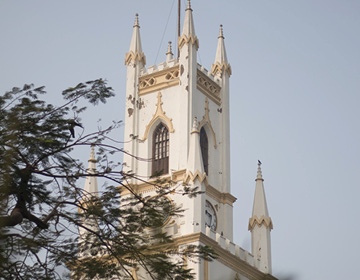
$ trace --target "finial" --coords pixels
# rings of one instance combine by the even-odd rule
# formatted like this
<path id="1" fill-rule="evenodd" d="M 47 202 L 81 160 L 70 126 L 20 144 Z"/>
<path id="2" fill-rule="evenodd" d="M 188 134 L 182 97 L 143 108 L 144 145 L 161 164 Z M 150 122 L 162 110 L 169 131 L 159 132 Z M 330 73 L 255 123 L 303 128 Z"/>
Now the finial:
<path id="1" fill-rule="evenodd" d="M 190 0 L 187 1 L 187 6 L 186 10 L 191 10 L 192 12 Z"/>
<path id="2" fill-rule="evenodd" d="M 135 18 L 135 22 L 133 27 L 140 27 L 139 22 L 139 17 L 138 13 L 136 13 Z"/>
<path id="3" fill-rule="evenodd" d="M 95 155 L 95 144 L 91 144 L 91 150 L 90 157 L 88 161 L 91 162 L 96 162 Z"/>
<path id="4" fill-rule="evenodd" d="M 172 45 L 171 47 L 172 42 L 170 40 L 168 43 L 168 47 L 166 55 L 167 53 L 167 55 L 170 54 L 172 55 L 173 54 L 172 51 Z"/>
<path id="5" fill-rule="evenodd" d="M 168 48 L 166 54 L 166 62 L 168 62 L 172 60 L 173 58 L 172 48 L 171 45 L 171 41 L 169 41 L 168 44 Z"/>
<path id="6" fill-rule="evenodd" d="M 224 25 L 220 24 L 220 29 L 218 38 L 223 38 L 224 40 L 223 31 L 223 26 Z"/>
<path id="7" fill-rule="evenodd" d="M 193 124 L 193 131 L 197 131 L 198 129 L 198 124 L 197 117 L 194 117 Z"/>
<path id="8" fill-rule="evenodd" d="M 258 159 L 258 164 L 257 177 L 255 181 L 258 180 L 263 180 L 262 175 L 261 166 L 262 162 L 259 160 Z"/>

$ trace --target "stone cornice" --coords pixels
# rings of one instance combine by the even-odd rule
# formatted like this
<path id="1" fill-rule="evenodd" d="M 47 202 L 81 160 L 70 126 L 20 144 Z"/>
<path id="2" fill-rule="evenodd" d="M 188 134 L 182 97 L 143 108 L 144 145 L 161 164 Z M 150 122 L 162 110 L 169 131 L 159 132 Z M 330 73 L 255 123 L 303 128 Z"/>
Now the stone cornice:
<path id="1" fill-rule="evenodd" d="M 238 199 L 229 193 L 225 193 L 221 192 L 215 188 L 208 184 L 205 184 L 206 189 L 205 192 L 208 195 L 218 202 L 221 203 L 227 204 L 231 206 L 233 205 L 233 203 Z"/>
<path id="2" fill-rule="evenodd" d="M 221 88 L 217 83 L 213 81 L 208 77 L 200 70 L 198 68 L 197 73 L 197 89 L 198 89 L 204 94 L 208 97 L 219 106 L 221 105 L 221 101 L 220 92 Z"/>
<path id="3" fill-rule="evenodd" d="M 153 180 L 148 182 L 141 183 L 139 184 L 127 185 L 127 187 L 121 186 L 119 188 L 122 196 L 123 195 L 127 195 L 133 193 L 131 192 L 140 193 L 144 193 L 152 191 L 157 189 L 161 186 L 160 185 L 156 183 L 156 179 Z M 186 171 L 187 170 L 183 169 L 182 170 L 174 171 L 171 177 L 171 175 L 161 177 L 161 180 L 170 181 L 170 180 L 175 183 L 176 183 L 183 180 Z"/>
<path id="4" fill-rule="evenodd" d="M 191 179 L 193 183 L 197 178 L 201 184 L 203 181 L 205 185 L 205 194 L 212 198 L 219 203 L 227 204 L 231 206 L 236 201 L 236 197 L 235 197 L 229 193 L 225 193 L 221 192 L 212 186 L 208 184 L 206 174 L 201 174 L 197 171 L 194 175 L 193 173 L 188 171 L 187 173 L 185 169 L 175 171 L 170 175 L 161 177 L 162 180 L 167 181 L 171 181 L 175 184 L 179 182 L 189 183 Z M 122 187 L 124 186 L 119 187 L 121 195 L 127 195 L 133 193 L 131 192 L 138 193 L 146 193 L 157 189 L 162 186 L 156 183 L 156 179 L 152 181 L 146 182 L 138 184 L 131 185 L 127 185 L 127 187 Z"/>

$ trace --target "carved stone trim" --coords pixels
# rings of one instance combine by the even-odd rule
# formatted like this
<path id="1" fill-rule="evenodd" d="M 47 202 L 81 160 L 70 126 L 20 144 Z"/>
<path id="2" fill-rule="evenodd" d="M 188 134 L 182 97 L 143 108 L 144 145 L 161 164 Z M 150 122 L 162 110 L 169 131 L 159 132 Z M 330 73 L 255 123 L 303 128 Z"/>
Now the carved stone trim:
<path id="1" fill-rule="evenodd" d="M 197 70 L 197 89 L 198 89 L 204 94 L 208 97 L 219 106 L 221 105 L 221 101 L 220 92 L 221 88 L 217 83 L 213 81 L 202 72 L 199 70 Z"/>
<path id="2" fill-rule="evenodd" d="M 201 183 L 205 180 L 207 179 L 206 173 L 201 174 L 198 169 L 194 174 L 190 171 L 187 171 L 187 172 L 184 177 L 184 183 L 189 183 L 189 181 L 194 182 L 197 180 Z"/>
<path id="3" fill-rule="evenodd" d="M 215 150 L 217 148 L 216 137 L 215 133 L 211 124 L 210 118 L 209 115 L 209 102 L 207 98 L 205 100 L 205 112 L 203 118 L 199 123 L 199 131 L 203 125 L 207 124 L 211 132 L 213 137 L 214 146 Z"/>
<path id="4" fill-rule="evenodd" d="M 212 64 L 211 71 L 211 73 L 215 76 L 218 72 L 221 75 L 226 72 L 227 72 L 230 77 L 232 73 L 230 64 L 228 63 L 224 63 L 224 62 L 220 64 L 219 62 L 214 63 L 216 64 Z"/>
<path id="5" fill-rule="evenodd" d="M 125 56 L 125 65 L 129 65 L 132 61 L 134 63 L 138 62 L 142 62 L 144 66 L 146 63 L 146 58 L 143 52 L 136 51 L 135 54 L 133 51 L 129 51 Z"/>
<path id="6" fill-rule="evenodd" d="M 153 73 L 145 75 L 139 78 L 139 94 L 140 96 L 148 93 L 164 89 L 179 84 L 179 67 L 177 64 L 176 66 L 159 71 L 157 71 Z"/>
<path id="7" fill-rule="evenodd" d="M 199 46 L 199 41 L 196 35 L 190 35 L 188 38 L 184 33 L 182 36 L 178 38 L 178 46 L 180 50 L 186 43 L 187 45 L 191 44 L 195 46 L 196 50 L 198 50 Z"/>
<path id="8" fill-rule="evenodd" d="M 156 105 L 157 107 L 155 114 L 154 114 L 152 119 L 146 127 L 144 135 L 142 139 L 143 141 L 147 139 L 149 134 L 150 129 L 158 119 L 159 119 L 163 120 L 168 127 L 170 133 L 174 133 L 175 130 L 174 130 L 172 122 L 172 119 L 167 117 L 165 112 L 163 111 L 162 106 L 163 102 L 161 100 L 162 95 L 159 91 L 157 96 L 158 100 L 158 101 Z"/>
<path id="9" fill-rule="evenodd" d="M 264 215 L 260 218 L 259 218 L 256 216 L 253 217 L 249 219 L 249 223 L 248 228 L 250 231 L 254 228 L 256 224 L 260 226 L 263 224 L 264 224 L 267 229 L 269 227 L 271 231 L 273 228 L 273 226 L 272 221 L 270 217 L 265 217 Z"/>

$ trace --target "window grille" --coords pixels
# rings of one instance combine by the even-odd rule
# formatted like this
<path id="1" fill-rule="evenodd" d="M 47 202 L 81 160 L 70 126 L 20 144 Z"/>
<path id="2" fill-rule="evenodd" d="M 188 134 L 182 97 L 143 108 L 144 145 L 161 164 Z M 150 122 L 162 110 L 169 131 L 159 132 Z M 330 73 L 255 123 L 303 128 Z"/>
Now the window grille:
<path id="1" fill-rule="evenodd" d="M 161 122 L 156 128 L 153 135 L 153 151 L 152 170 L 152 174 L 157 173 L 166 174 L 168 173 L 169 157 L 169 135 L 168 130 Z"/>

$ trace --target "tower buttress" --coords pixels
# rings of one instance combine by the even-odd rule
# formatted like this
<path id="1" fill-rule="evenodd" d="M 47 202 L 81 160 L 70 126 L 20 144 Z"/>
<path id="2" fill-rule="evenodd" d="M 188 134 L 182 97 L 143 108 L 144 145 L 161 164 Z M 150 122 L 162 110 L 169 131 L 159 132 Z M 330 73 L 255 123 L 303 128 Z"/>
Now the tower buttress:
<path id="1" fill-rule="evenodd" d="M 228 62 L 226 52 L 224 41 L 223 31 L 223 27 L 221 24 L 218 39 L 218 43 L 216 52 L 215 61 L 211 68 L 211 72 L 214 76 L 220 80 L 221 85 L 221 89 L 220 93 L 222 102 L 221 105 L 221 120 L 222 138 L 220 139 L 222 151 L 221 155 L 222 187 L 223 192 L 230 192 L 230 133 L 229 96 L 229 78 L 231 74 L 231 68 Z"/>
<path id="2" fill-rule="evenodd" d="M 204 168 L 201 151 L 200 144 L 200 140 L 198 124 L 197 118 L 195 116 L 193 123 L 192 131 L 189 133 L 191 134 L 190 139 L 190 144 L 188 156 L 188 161 L 187 165 L 185 178 L 189 176 L 191 177 L 192 181 L 195 181 L 195 178 L 198 177 L 197 179 L 201 182 L 205 179 L 206 175 Z"/>
<path id="3" fill-rule="evenodd" d="M 179 60 L 180 82 L 181 91 L 186 93 L 185 101 L 180 109 L 184 114 L 188 118 L 184 121 L 187 125 L 182 127 L 183 131 L 180 131 L 181 134 L 187 135 L 191 130 L 193 118 L 197 115 L 194 115 L 193 97 L 196 93 L 197 62 L 197 51 L 199 46 L 199 42 L 195 32 L 194 22 L 191 9 L 190 0 L 188 0 L 182 32 L 181 36 L 178 40 L 178 45 L 180 53 Z M 189 148 L 189 137 L 185 147 L 187 155 Z"/>
<path id="4" fill-rule="evenodd" d="M 259 161 L 256 181 L 256 185 L 254 199 L 253 207 L 252 216 L 249 220 L 249 230 L 251 231 L 252 241 L 252 253 L 259 262 L 259 270 L 265 273 L 272 274 L 271 253 L 271 248 L 270 231 L 272 230 L 273 226 L 271 218 L 269 216 L 263 182 L 261 167 L 261 162 Z"/>
<path id="5" fill-rule="evenodd" d="M 142 47 L 140 35 L 140 28 L 138 14 L 136 14 L 129 51 L 125 57 L 125 65 L 127 65 L 126 99 L 126 106 L 127 110 L 125 118 L 125 140 L 124 149 L 126 153 L 124 155 L 124 171 L 131 171 L 137 174 L 138 168 L 138 164 L 134 157 L 132 156 L 138 154 L 138 141 L 131 141 L 139 136 L 139 117 L 138 112 L 141 101 L 139 95 L 139 79 L 141 72 L 145 70 L 146 58 L 142 50 Z M 131 182 L 135 182 L 133 178 Z"/>

